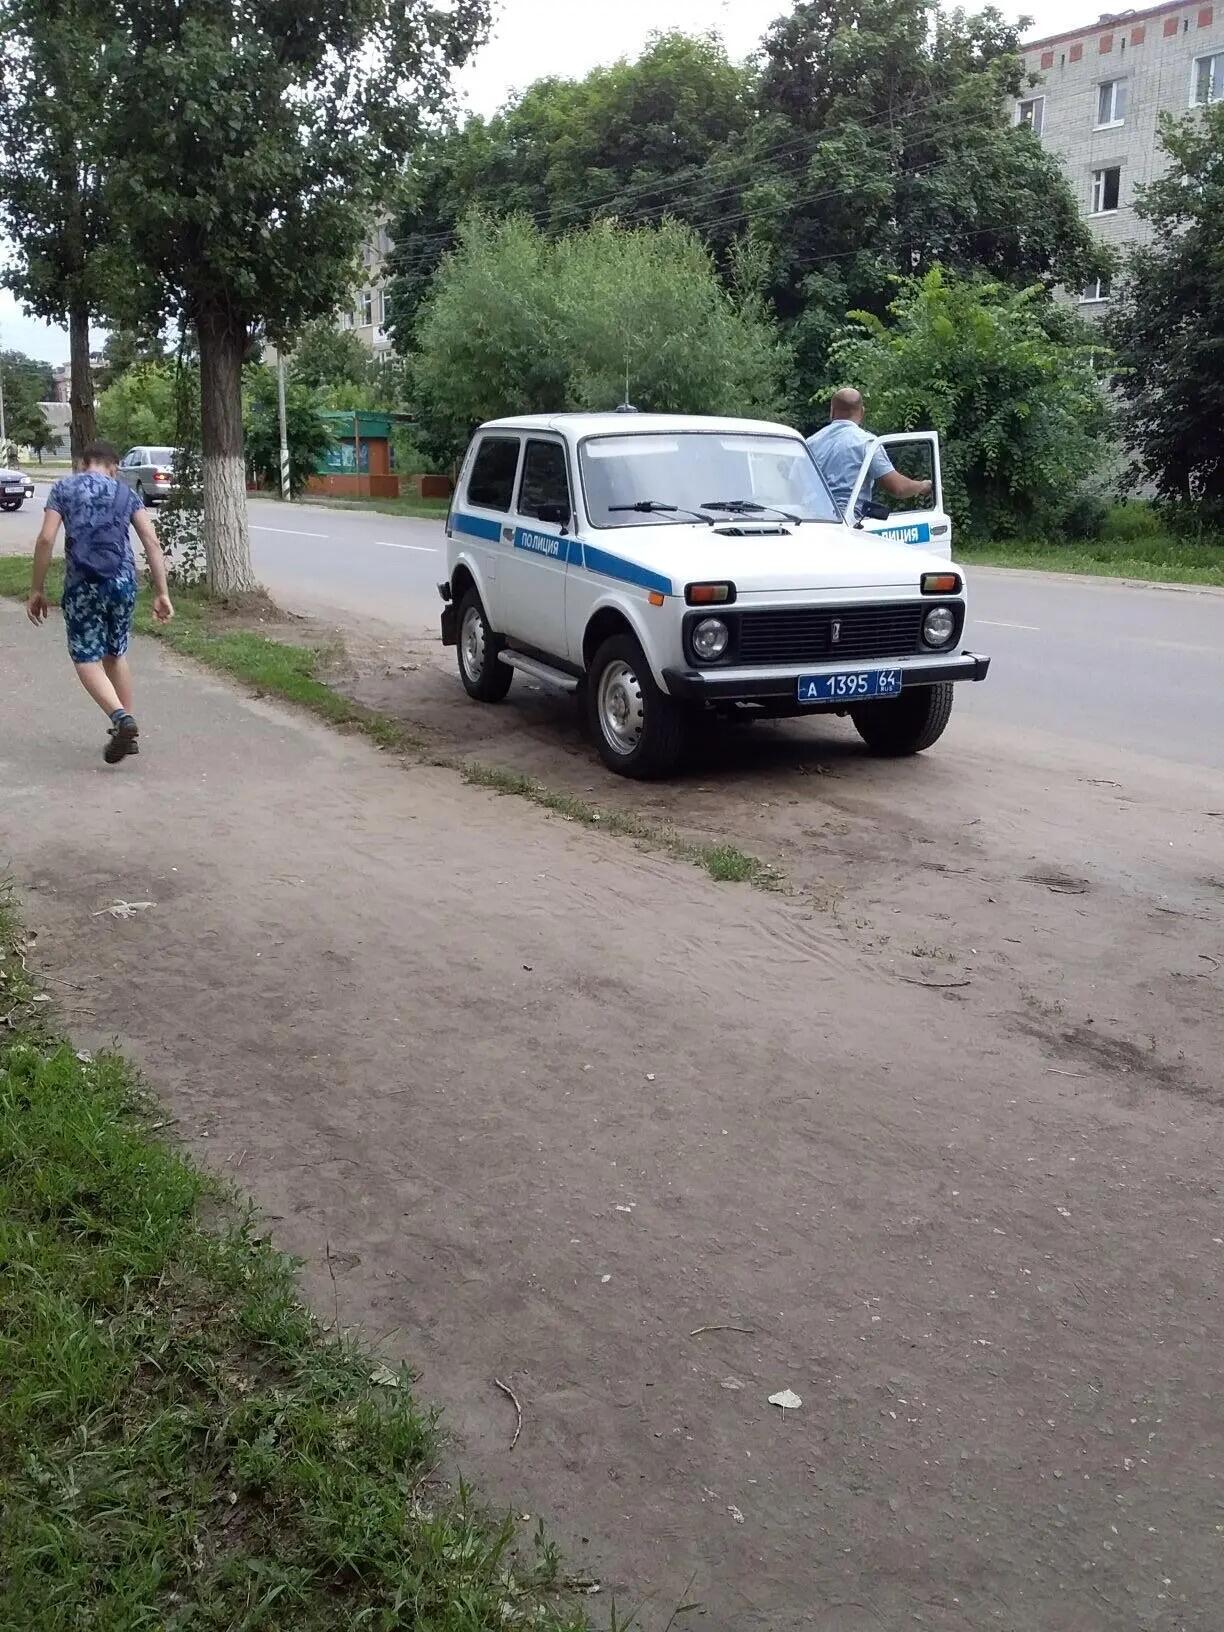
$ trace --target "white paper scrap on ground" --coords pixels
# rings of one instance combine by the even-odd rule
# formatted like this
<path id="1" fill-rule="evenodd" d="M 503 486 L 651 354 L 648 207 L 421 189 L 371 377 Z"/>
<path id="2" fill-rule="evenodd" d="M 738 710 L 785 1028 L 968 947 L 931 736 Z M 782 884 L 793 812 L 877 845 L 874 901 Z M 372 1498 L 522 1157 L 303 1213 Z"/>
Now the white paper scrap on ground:
<path id="1" fill-rule="evenodd" d="M 801 1407 L 802 1401 L 800 1397 L 789 1388 L 769 1396 L 768 1403 L 780 1407 L 783 1411 L 790 1410 L 795 1410 Z"/>

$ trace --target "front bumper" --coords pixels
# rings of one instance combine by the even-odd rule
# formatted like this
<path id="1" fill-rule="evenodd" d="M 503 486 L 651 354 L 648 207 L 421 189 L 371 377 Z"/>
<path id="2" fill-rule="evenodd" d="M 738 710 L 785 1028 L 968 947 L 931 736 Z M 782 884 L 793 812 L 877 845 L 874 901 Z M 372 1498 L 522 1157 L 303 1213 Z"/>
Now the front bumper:
<path id="1" fill-rule="evenodd" d="M 949 682 L 985 680 L 991 658 L 967 652 L 955 655 L 919 659 L 909 658 L 890 663 L 884 658 L 848 665 L 844 663 L 766 669 L 664 669 L 664 678 L 670 695 L 691 702 L 783 702 L 801 706 L 804 713 L 825 708 L 846 708 L 845 702 L 797 705 L 797 683 L 801 676 L 851 672 L 881 668 L 899 668 L 903 674 L 903 688 Z"/>

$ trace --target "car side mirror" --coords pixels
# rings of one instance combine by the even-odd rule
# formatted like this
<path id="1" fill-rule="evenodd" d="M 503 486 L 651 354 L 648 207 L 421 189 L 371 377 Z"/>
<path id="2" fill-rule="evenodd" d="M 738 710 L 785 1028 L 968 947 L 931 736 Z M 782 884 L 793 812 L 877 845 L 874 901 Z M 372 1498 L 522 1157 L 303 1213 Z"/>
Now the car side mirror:
<path id="1" fill-rule="evenodd" d="M 878 521 L 886 521 L 891 517 L 891 511 L 889 506 L 881 502 L 872 500 L 867 502 L 862 508 L 862 518 Z"/>
<path id="2" fill-rule="evenodd" d="M 570 507 L 563 503 L 545 503 L 538 506 L 536 513 L 538 519 L 549 524 L 557 525 L 563 528 L 568 527 L 571 517 Z"/>

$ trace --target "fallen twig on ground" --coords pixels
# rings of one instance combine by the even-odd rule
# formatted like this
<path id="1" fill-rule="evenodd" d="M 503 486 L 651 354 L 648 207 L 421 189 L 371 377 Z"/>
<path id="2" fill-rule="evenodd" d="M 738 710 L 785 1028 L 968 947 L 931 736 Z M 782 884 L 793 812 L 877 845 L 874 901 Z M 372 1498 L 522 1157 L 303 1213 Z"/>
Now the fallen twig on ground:
<path id="1" fill-rule="evenodd" d="M 510 1399 L 516 1409 L 516 1427 L 509 1448 L 512 1452 L 515 1447 L 521 1434 L 523 1422 L 522 1408 L 517 1396 L 511 1387 L 495 1376 L 494 1381 L 496 1387 Z"/>
<path id="2" fill-rule="evenodd" d="M 731 1332 L 749 1335 L 755 1335 L 755 1329 L 739 1325 L 719 1324 L 710 1324 L 700 1326 L 689 1333 L 693 1337 L 713 1332 Z"/>

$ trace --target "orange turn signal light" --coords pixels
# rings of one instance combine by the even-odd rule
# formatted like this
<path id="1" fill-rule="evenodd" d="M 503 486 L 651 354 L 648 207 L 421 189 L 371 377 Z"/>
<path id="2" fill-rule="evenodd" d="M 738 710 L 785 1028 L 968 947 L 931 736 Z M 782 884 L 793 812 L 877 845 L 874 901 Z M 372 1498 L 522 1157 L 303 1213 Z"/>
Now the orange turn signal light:
<path id="1" fill-rule="evenodd" d="M 920 585 L 922 594 L 938 595 L 959 593 L 962 587 L 961 577 L 955 573 L 924 573 L 921 578 Z"/>
<path id="2" fill-rule="evenodd" d="M 665 603 L 666 597 L 662 594 L 656 591 L 651 591 L 648 595 L 648 600 L 650 605 L 656 607 L 662 607 Z"/>
<path id="3" fill-rule="evenodd" d="M 693 583 L 686 586 L 685 597 L 688 605 L 708 605 L 729 604 L 735 600 L 735 588 L 733 584 L 725 582 L 714 582 L 710 583 Z"/>

